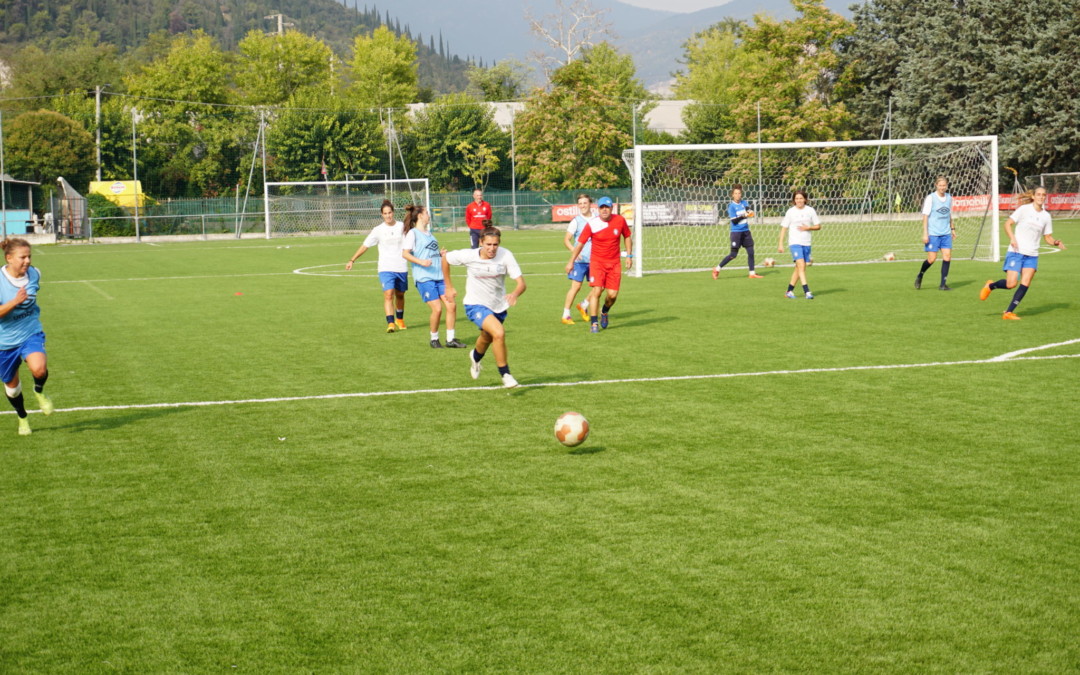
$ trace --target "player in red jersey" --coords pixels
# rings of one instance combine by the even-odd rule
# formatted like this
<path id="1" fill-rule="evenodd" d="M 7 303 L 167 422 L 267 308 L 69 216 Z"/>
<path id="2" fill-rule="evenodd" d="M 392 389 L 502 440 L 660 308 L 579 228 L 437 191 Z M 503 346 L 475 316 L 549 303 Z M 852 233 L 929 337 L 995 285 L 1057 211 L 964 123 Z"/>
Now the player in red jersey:
<path id="1" fill-rule="evenodd" d="M 483 200 L 483 191 L 477 188 L 473 193 L 473 201 L 465 207 L 465 215 L 466 223 L 469 229 L 471 242 L 471 248 L 475 249 L 479 248 L 480 235 L 486 227 L 490 226 L 493 217 L 491 204 Z"/>
<path id="2" fill-rule="evenodd" d="M 618 297 L 622 273 L 620 261 L 620 236 L 625 244 L 625 263 L 628 270 L 632 262 L 633 256 L 631 232 L 625 218 L 613 212 L 613 201 L 608 197 L 601 197 L 597 203 L 600 216 L 590 219 L 583 229 L 566 267 L 567 275 L 573 269 L 574 263 L 586 243 L 591 240 L 592 244 L 589 277 L 591 290 L 589 295 L 590 331 L 597 334 L 600 328 L 608 328 L 608 313 Z M 601 293 L 606 290 L 607 295 L 598 319 L 597 312 Z"/>

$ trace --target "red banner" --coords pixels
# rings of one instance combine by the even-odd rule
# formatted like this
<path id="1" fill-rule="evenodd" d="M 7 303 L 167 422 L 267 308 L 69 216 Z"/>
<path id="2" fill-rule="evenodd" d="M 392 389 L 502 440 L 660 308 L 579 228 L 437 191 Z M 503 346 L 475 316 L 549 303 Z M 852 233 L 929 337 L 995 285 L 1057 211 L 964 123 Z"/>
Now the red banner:
<path id="1" fill-rule="evenodd" d="M 1080 193 L 1049 193 L 1045 208 L 1050 211 L 1068 211 L 1080 209 Z M 953 196 L 953 211 L 982 211 L 987 209 L 988 201 L 988 195 L 978 195 L 974 196 Z M 1019 206 L 1018 196 L 1014 194 L 1000 194 L 998 203 L 1000 211 L 1011 211 Z"/>

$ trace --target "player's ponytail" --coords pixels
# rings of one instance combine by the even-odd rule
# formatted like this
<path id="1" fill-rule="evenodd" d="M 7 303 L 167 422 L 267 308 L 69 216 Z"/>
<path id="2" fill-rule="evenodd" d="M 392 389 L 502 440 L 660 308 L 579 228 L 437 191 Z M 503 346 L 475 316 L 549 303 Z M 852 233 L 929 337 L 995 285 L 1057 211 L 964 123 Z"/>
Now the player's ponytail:
<path id="1" fill-rule="evenodd" d="M 1020 205 L 1031 204 L 1034 200 L 1035 189 L 1031 189 L 1024 192 L 1018 195 L 1018 201 Z"/>
<path id="2" fill-rule="evenodd" d="M 419 217 L 424 211 L 424 206 L 410 204 L 405 207 L 406 213 L 403 223 L 403 234 L 407 233 L 416 226 L 416 223 Z"/>

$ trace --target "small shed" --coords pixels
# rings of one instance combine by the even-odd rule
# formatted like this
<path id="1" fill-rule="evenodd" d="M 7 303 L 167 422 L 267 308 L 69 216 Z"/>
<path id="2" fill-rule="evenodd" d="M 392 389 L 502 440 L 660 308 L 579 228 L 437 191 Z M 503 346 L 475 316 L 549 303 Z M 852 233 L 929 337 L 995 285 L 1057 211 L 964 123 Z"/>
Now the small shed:
<path id="1" fill-rule="evenodd" d="M 41 184 L 35 182 L 17 180 L 6 174 L 0 174 L 0 187 L 3 191 L 3 200 L 0 204 L 0 234 L 4 237 L 11 235 L 34 233 L 34 225 L 37 221 L 33 213 L 33 188 Z"/>

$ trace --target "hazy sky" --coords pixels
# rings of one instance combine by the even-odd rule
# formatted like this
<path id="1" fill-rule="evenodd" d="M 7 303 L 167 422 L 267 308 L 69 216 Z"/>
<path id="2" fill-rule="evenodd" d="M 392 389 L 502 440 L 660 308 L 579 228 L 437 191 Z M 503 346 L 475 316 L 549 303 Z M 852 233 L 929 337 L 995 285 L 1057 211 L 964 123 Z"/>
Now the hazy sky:
<path id="1" fill-rule="evenodd" d="M 691 12 L 711 7 L 720 6 L 727 3 L 728 0 L 620 0 L 631 5 L 653 9 L 680 12 Z"/>

